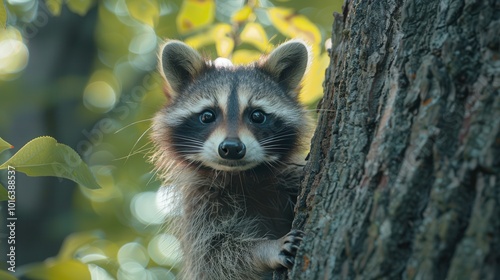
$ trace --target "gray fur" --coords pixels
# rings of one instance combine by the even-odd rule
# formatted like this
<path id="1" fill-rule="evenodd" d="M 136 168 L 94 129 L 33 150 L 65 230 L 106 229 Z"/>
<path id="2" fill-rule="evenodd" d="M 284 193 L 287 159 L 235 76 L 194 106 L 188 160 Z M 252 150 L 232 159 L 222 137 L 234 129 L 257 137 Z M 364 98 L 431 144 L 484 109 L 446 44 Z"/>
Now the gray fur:
<path id="1" fill-rule="evenodd" d="M 179 41 L 172 40 L 164 44 L 161 49 L 160 64 L 160 70 L 169 87 L 168 92 L 171 98 L 176 96 L 182 89 L 182 85 L 186 84 L 189 81 L 193 81 L 201 71 L 202 72 L 205 67 L 205 63 L 201 56 L 194 49 Z"/>
<path id="2" fill-rule="evenodd" d="M 179 195 L 183 209 L 182 214 L 174 223 L 175 233 L 181 242 L 183 251 L 183 268 L 180 275 L 182 279 L 205 279 L 209 280 L 228 279 L 271 279 L 273 270 L 292 266 L 295 253 L 302 238 L 302 232 L 291 230 L 294 204 L 296 199 L 302 167 L 300 158 L 304 150 L 308 128 L 308 119 L 297 98 L 298 86 L 307 67 L 308 49 L 305 44 L 297 41 L 286 43 L 271 53 L 268 58 L 250 67 L 216 67 L 209 61 L 203 61 L 197 52 L 181 42 L 174 41 L 165 43 L 161 56 L 161 70 L 171 88 L 169 104 L 157 114 L 154 121 L 152 138 L 156 145 L 156 151 L 152 158 L 165 185 L 171 185 Z M 215 102 L 227 96 L 228 92 L 216 92 L 231 88 L 239 94 L 248 94 L 248 102 L 271 104 L 276 110 L 276 114 L 287 127 L 292 127 L 299 138 L 288 152 L 278 160 L 270 162 L 263 161 L 248 170 L 228 171 L 216 170 L 176 152 L 171 140 L 174 127 L 181 125 L 183 121 L 200 111 L 198 104 L 203 101 L 214 106 L 226 106 Z M 241 119 L 229 120 L 223 120 L 245 126 Z M 262 146 L 268 139 L 254 139 Z M 223 129 L 221 124 L 216 129 Z"/>
<path id="3" fill-rule="evenodd" d="M 299 40 L 292 40 L 281 45 L 272 52 L 263 62 L 261 67 L 265 70 L 280 84 L 288 88 L 296 88 L 299 84 L 307 69 L 310 61 L 310 54 L 308 46 L 303 42 Z"/>

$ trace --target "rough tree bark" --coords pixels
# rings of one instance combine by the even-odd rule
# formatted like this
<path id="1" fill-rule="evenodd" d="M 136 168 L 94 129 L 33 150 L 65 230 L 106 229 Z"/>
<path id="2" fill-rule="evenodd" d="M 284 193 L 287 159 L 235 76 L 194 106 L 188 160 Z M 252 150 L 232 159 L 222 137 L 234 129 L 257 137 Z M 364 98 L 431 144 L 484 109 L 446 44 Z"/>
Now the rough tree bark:
<path id="1" fill-rule="evenodd" d="M 305 230 L 306 236 L 296 258 L 296 264 L 289 277 L 294 279 L 500 279 L 500 0 L 395 0 L 383 1 L 355 0 L 346 2 L 342 15 L 336 14 L 333 28 L 331 62 L 326 72 L 325 94 L 319 113 L 319 124 L 312 142 L 312 148 L 296 210 L 297 214 L 293 227 Z"/>

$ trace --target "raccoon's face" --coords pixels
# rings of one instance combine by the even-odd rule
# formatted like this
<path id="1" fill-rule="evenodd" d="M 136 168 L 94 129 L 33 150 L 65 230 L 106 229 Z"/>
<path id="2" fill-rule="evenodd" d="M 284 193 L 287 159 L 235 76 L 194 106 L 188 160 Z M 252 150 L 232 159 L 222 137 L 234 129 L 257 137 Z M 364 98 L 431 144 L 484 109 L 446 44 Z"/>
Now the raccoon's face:
<path id="1" fill-rule="evenodd" d="M 186 162 L 196 168 L 201 166 L 224 171 L 243 171 L 265 164 L 271 165 L 283 162 L 299 150 L 302 135 L 307 123 L 304 112 L 298 101 L 297 94 L 297 87 L 307 67 L 308 49 L 303 43 L 296 41 L 288 42 L 272 52 L 268 58 L 257 65 L 242 67 L 235 67 L 228 63 L 205 62 L 197 52 L 181 42 L 171 40 L 163 48 L 161 57 L 163 74 L 168 84 L 169 104 L 155 117 L 153 139 L 171 155 L 173 160 Z"/>

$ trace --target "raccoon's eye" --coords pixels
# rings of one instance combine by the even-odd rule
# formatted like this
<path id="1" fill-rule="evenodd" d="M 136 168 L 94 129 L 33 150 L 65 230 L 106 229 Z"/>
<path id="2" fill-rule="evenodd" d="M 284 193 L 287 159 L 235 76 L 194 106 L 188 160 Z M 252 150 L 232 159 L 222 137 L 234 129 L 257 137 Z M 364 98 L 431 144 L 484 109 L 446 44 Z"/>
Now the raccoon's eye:
<path id="1" fill-rule="evenodd" d="M 216 117 L 214 112 L 210 110 L 206 110 L 202 112 L 199 117 L 201 123 L 207 124 L 213 122 L 214 122 Z"/>
<path id="2" fill-rule="evenodd" d="M 266 117 L 265 113 L 260 110 L 254 110 L 251 114 L 250 116 L 250 120 L 254 123 L 261 124 L 265 122 L 267 117 Z"/>

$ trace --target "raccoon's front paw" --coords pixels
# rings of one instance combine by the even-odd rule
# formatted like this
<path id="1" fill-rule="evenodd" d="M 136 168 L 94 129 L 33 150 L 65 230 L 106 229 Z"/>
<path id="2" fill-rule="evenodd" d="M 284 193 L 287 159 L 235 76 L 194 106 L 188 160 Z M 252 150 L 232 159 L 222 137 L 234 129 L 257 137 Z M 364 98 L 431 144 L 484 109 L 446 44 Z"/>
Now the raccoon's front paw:
<path id="1" fill-rule="evenodd" d="M 281 249 L 279 255 L 279 261 L 282 266 L 291 269 L 293 266 L 295 260 L 295 256 L 299 246 L 302 240 L 303 240 L 304 232 L 299 230 L 292 230 L 280 239 L 281 245 Z"/>

